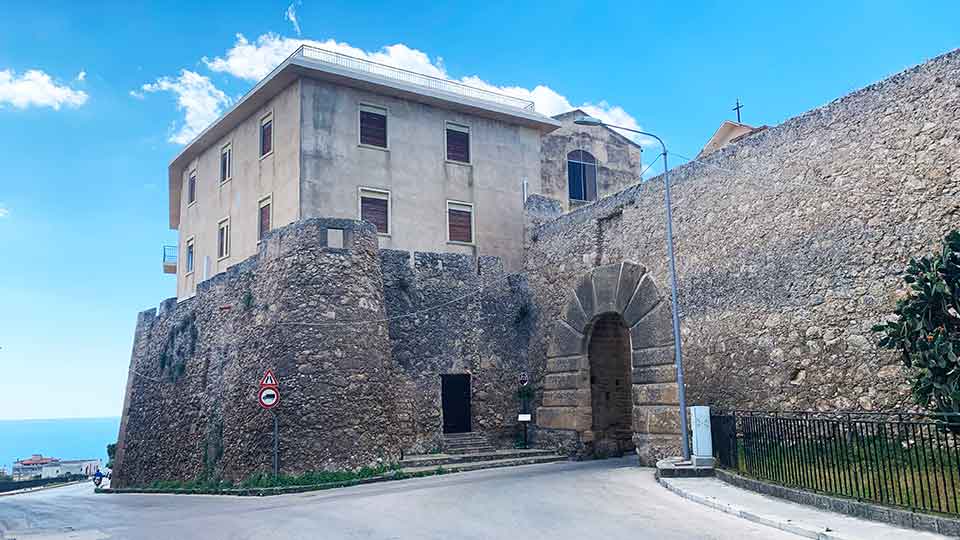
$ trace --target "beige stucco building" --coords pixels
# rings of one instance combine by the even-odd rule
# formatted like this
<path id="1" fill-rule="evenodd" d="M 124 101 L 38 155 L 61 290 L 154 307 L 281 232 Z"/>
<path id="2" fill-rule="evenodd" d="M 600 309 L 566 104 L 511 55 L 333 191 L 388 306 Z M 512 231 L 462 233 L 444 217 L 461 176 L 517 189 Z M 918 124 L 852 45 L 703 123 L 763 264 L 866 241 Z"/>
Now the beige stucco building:
<path id="1" fill-rule="evenodd" d="M 551 118 L 535 112 L 531 102 L 306 46 L 288 58 L 178 154 L 169 167 L 169 225 L 180 233 L 175 255 L 165 259 L 164 271 L 177 274 L 177 298 L 192 297 L 198 283 L 257 253 L 261 239 L 273 229 L 307 217 L 363 219 L 377 225 L 380 247 L 412 251 L 450 252 L 501 257 L 509 270 L 521 266 L 523 243 L 523 205 L 527 195 L 538 193 L 556 197 L 569 209 L 568 165 L 571 153 L 583 146 L 576 159 L 598 158 L 589 186 L 580 186 L 580 197 L 590 200 L 619 189 L 636 178 L 640 148 L 609 129 L 573 125 L 575 111 Z M 544 137 L 555 130 L 560 136 Z M 573 168 L 590 167 L 579 162 Z"/>

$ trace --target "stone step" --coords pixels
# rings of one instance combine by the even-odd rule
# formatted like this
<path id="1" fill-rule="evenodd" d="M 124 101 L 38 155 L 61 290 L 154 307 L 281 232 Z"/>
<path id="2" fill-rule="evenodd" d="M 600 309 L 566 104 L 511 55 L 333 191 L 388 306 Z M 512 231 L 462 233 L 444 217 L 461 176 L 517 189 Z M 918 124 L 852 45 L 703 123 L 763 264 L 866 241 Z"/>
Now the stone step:
<path id="1" fill-rule="evenodd" d="M 485 441 L 487 439 L 483 434 L 475 432 L 470 433 L 454 434 L 444 434 L 444 440 L 450 442 L 470 441 L 479 440 Z"/>
<path id="2" fill-rule="evenodd" d="M 452 441 L 448 440 L 444 441 L 444 446 L 458 446 L 481 445 L 487 445 L 490 443 L 485 439 L 477 439 L 475 440 L 458 440 Z"/>
<path id="3" fill-rule="evenodd" d="M 486 469 L 517 466 L 523 465 L 546 464 L 567 460 L 565 456 L 553 454 L 544 456 L 536 456 L 508 459 L 501 459 L 460 463 L 454 463 L 443 465 L 404 467 L 402 471 L 409 474 L 419 473 L 436 470 L 440 466 L 445 470 L 451 472 L 462 472 Z"/>
<path id="4" fill-rule="evenodd" d="M 495 447 L 488 445 L 475 445 L 477 446 L 455 447 L 447 447 L 444 451 L 448 454 L 475 454 L 488 453 L 496 451 Z"/>
<path id="5" fill-rule="evenodd" d="M 507 459 L 515 459 L 531 457 L 556 456 L 555 452 L 549 450 L 535 449 L 515 449 L 511 450 L 497 450 L 489 452 L 465 454 L 436 454 L 414 455 L 408 456 L 400 462 L 401 467 L 429 467 L 444 466 L 482 461 L 493 461 Z"/>

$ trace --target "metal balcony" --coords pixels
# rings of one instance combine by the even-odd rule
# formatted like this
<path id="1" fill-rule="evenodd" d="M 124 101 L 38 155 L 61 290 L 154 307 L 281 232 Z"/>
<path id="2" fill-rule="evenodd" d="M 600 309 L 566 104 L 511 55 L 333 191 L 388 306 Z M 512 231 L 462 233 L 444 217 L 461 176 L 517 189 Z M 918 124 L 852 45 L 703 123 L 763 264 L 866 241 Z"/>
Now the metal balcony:
<path id="1" fill-rule="evenodd" d="M 163 246 L 162 260 L 163 272 L 169 274 L 175 274 L 177 270 L 178 249 L 177 246 Z"/>
<path id="2" fill-rule="evenodd" d="M 334 65 L 342 68 L 376 75 L 382 77 L 426 87 L 431 89 L 476 99 L 494 102 L 498 104 L 530 111 L 534 111 L 534 102 L 484 89 L 469 86 L 453 81 L 425 75 L 411 71 L 310 46 L 302 45 L 294 54 L 311 60 Z"/>

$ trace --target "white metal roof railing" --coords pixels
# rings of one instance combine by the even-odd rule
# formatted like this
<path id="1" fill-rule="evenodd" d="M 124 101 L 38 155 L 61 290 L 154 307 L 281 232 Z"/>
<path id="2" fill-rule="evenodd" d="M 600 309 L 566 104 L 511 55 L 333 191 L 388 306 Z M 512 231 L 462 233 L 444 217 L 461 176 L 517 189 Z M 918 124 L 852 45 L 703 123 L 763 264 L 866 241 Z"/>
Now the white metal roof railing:
<path id="1" fill-rule="evenodd" d="M 363 59 L 356 58 L 332 51 L 304 45 L 299 48 L 294 54 L 312 60 L 330 64 L 343 68 L 376 75 L 433 89 L 476 99 L 493 102 L 508 106 L 530 111 L 534 110 L 534 102 L 486 90 L 465 85 L 457 82 L 421 74 L 407 70 Z"/>

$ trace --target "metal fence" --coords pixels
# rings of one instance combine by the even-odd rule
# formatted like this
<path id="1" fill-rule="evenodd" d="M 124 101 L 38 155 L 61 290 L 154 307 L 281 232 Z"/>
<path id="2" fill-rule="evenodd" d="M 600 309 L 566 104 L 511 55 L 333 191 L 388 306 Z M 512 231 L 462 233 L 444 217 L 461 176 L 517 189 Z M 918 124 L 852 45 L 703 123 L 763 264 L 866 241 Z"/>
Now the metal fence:
<path id="1" fill-rule="evenodd" d="M 374 74 L 380 76 L 458 95 L 497 103 L 508 106 L 530 111 L 534 110 L 534 102 L 480 88 L 470 86 L 446 79 L 425 75 L 411 71 L 315 47 L 303 45 L 294 54 L 317 61 L 334 65 L 356 71 Z"/>
<path id="2" fill-rule="evenodd" d="M 751 477 L 797 488 L 920 511 L 960 514 L 960 416 L 940 416 L 906 413 L 874 413 L 852 412 L 827 413 L 740 411 L 713 413 L 711 421 L 714 452 L 719 465 Z"/>

